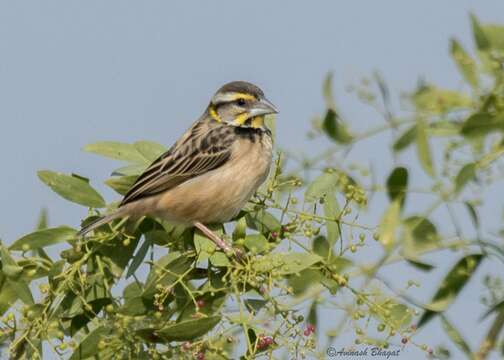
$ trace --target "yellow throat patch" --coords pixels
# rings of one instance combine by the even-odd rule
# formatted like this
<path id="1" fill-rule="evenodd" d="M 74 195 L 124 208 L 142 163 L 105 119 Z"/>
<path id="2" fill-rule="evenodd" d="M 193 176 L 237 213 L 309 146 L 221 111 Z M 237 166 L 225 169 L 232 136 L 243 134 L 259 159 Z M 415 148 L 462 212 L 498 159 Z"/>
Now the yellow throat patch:
<path id="1" fill-rule="evenodd" d="M 264 126 L 264 116 L 260 115 L 262 116 L 256 116 L 252 118 L 250 123 L 250 127 L 255 128 L 260 128 Z M 221 118 L 213 106 L 210 106 L 208 112 L 209 110 L 209 115 L 216 121 L 220 123 L 222 123 L 222 119 Z M 248 119 L 248 114 L 244 113 L 239 115 L 235 118 L 235 122 L 239 125 L 242 126 Z"/>
<path id="2" fill-rule="evenodd" d="M 263 127 L 264 123 L 264 116 L 254 116 L 250 121 L 250 127 L 255 128 L 259 128 Z M 245 123 L 249 118 L 248 119 L 248 114 L 244 113 L 246 114 L 242 114 L 238 115 L 235 119 L 235 122 L 240 125 L 240 126 L 245 124 Z"/>
<path id="3" fill-rule="evenodd" d="M 257 116 L 253 118 L 251 122 L 251 127 L 256 128 L 260 128 L 264 126 L 264 116 Z"/>

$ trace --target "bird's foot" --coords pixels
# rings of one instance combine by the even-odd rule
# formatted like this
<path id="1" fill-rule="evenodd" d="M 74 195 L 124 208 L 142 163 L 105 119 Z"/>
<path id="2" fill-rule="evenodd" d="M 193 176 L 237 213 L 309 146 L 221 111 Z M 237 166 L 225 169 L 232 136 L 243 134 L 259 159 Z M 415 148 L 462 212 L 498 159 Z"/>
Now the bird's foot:
<path id="1" fill-rule="evenodd" d="M 229 256 L 234 256 L 240 263 L 243 259 L 243 253 L 240 249 L 234 248 L 228 243 L 203 224 L 199 222 L 195 222 L 194 225 L 199 230 L 212 241 L 223 251 Z"/>

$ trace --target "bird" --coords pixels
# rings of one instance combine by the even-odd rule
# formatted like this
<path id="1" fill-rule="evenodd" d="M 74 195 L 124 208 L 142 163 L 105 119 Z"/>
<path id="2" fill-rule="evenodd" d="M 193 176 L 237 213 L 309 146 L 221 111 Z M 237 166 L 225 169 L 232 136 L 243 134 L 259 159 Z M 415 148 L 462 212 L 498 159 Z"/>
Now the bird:
<path id="1" fill-rule="evenodd" d="M 236 216 L 268 176 L 272 162 L 273 146 L 272 134 L 265 124 L 265 116 L 269 114 L 277 114 L 278 110 L 265 96 L 263 91 L 256 85 L 243 81 L 234 81 L 224 85 L 214 94 L 204 112 L 174 144 L 160 156 L 138 177 L 115 210 L 109 214 L 102 216 L 83 227 L 77 235 L 82 236 L 115 219 L 121 218 L 136 219 L 146 216 L 162 219 L 172 223 L 195 227 L 216 244 L 223 252 L 239 255 L 235 249 L 210 229 L 208 225 L 228 222 Z"/>

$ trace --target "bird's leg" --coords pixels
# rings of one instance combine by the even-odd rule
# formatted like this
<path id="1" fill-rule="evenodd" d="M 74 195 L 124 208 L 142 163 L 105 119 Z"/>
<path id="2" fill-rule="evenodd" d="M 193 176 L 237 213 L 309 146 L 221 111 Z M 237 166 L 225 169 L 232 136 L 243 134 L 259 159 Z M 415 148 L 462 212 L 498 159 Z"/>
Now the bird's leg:
<path id="1" fill-rule="evenodd" d="M 203 224 L 199 222 L 195 222 L 194 225 L 197 228 L 206 236 L 211 240 L 221 249 L 226 252 L 232 251 L 232 247 L 226 242 L 218 236 L 211 230 Z"/>
<path id="2" fill-rule="evenodd" d="M 225 252 L 228 253 L 232 253 L 239 258 L 241 257 L 241 253 L 239 250 L 235 249 L 225 241 L 218 236 L 211 230 L 203 224 L 199 222 L 195 222 L 194 225 L 199 230 L 212 241 L 221 249 Z"/>

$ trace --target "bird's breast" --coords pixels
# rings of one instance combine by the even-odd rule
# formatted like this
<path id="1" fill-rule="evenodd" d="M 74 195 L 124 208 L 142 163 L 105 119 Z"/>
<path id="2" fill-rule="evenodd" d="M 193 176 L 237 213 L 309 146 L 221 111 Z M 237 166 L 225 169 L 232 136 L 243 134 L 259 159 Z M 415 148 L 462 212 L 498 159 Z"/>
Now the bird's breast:
<path id="1" fill-rule="evenodd" d="M 186 223 L 192 223 L 196 221 L 204 223 L 216 223 L 225 222 L 236 216 L 257 189 L 267 179 L 272 159 L 272 144 L 271 137 L 266 133 L 261 133 L 252 137 L 248 136 L 237 136 L 232 146 L 232 151 L 230 159 L 220 167 L 179 185 L 160 196 L 157 206 L 157 215 L 171 221 Z"/>

